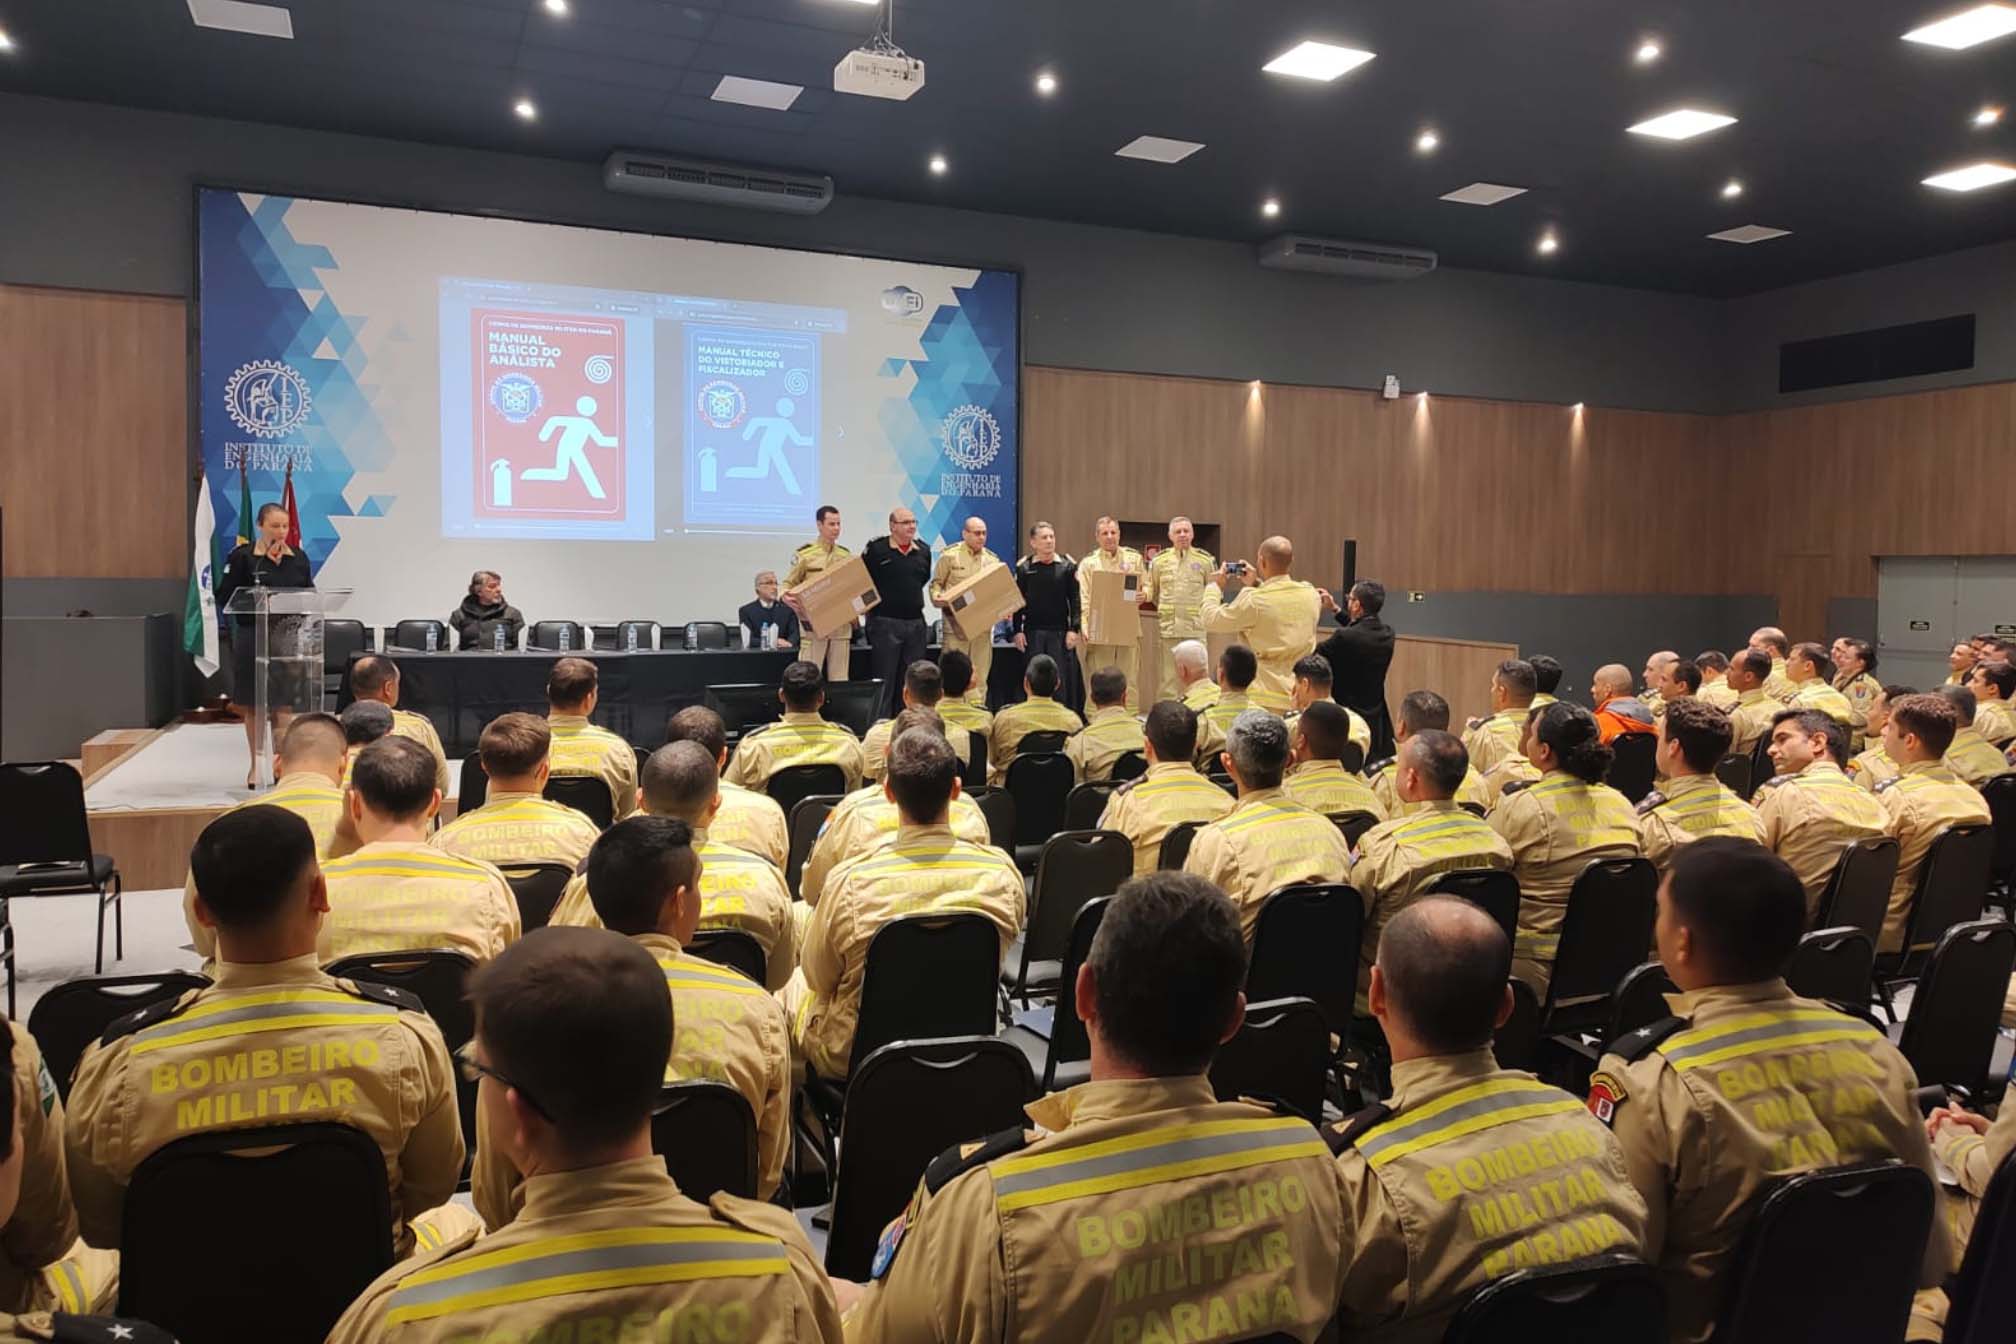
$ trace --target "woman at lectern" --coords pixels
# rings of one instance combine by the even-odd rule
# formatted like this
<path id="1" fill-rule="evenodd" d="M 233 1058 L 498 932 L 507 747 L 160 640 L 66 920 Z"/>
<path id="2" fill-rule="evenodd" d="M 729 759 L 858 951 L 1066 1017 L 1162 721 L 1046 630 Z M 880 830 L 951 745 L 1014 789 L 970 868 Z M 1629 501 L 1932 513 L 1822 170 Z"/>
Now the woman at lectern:
<path id="1" fill-rule="evenodd" d="M 522 613 L 504 600 L 500 575 L 494 571 L 478 570 L 472 576 L 468 591 L 459 608 L 450 614 L 449 624 L 457 632 L 459 649 L 468 650 L 492 647 L 501 622 L 505 648 L 516 649 L 524 621 Z"/>
<path id="2" fill-rule="evenodd" d="M 307 589 L 313 586 L 307 557 L 286 544 L 289 516 L 282 504 L 268 502 L 257 511 L 254 540 L 234 548 L 227 557 L 216 599 L 220 609 L 243 587 Z M 247 788 L 256 787 L 258 743 L 255 701 L 256 622 L 251 616 L 235 616 L 232 627 L 233 676 L 230 699 L 244 721 L 252 764 L 248 770 Z M 293 714 L 285 688 L 269 685 L 273 740 L 276 744 Z M 269 640 L 280 641 L 282 631 L 269 631 Z"/>

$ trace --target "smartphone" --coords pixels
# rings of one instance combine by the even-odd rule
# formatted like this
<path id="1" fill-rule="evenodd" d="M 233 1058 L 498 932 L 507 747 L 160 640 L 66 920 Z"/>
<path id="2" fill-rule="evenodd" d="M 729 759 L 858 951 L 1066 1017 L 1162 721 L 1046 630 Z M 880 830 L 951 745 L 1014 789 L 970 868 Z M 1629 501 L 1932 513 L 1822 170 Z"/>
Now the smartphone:
<path id="1" fill-rule="evenodd" d="M 1247 567 L 1244 562 L 1236 561 L 1227 562 L 1226 569 L 1228 575 L 1239 576 L 1243 577 L 1246 572 Z"/>

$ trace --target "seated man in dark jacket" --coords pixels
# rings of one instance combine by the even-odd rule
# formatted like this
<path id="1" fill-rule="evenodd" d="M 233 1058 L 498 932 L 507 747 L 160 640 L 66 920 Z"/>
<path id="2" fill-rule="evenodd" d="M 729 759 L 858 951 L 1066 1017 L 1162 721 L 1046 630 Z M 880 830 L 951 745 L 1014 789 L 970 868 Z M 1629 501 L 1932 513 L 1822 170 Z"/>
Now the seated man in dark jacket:
<path id="1" fill-rule="evenodd" d="M 464 650 L 493 647 L 495 623 L 503 623 L 506 648 L 517 648 L 524 621 L 521 611 L 505 601 L 501 587 L 501 578 L 495 571 L 479 570 L 472 577 L 467 594 L 458 609 L 450 614 L 449 624 L 459 636 L 458 647 Z"/>

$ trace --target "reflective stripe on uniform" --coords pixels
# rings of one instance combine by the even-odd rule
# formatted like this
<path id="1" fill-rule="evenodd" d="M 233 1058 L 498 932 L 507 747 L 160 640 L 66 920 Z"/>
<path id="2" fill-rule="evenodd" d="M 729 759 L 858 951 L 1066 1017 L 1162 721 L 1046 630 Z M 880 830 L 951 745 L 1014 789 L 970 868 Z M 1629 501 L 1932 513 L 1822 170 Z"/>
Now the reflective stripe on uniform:
<path id="1" fill-rule="evenodd" d="M 1487 823 L 1464 810 L 1432 811 L 1411 815 L 1386 836 L 1389 841 L 1418 849 L 1425 857 L 1434 858 L 1474 852 L 1479 848 L 1474 842 L 1495 834 Z"/>
<path id="2" fill-rule="evenodd" d="M 1272 1119 L 1215 1121 L 1160 1128 L 1144 1133 L 1032 1156 L 1008 1158 L 990 1165 L 999 1209 L 1003 1212 L 1301 1157 L 1328 1158 L 1328 1148 L 1304 1120 Z"/>
<path id="3" fill-rule="evenodd" d="M 1199 774 L 1168 776 L 1139 784 L 1129 791 L 1133 796 L 1140 798 L 1157 797 L 1169 794 L 1197 793 L 1203 796 L 1224 796 L 1222 788 Z"/>
<path id="4" fill-rule="evenodd" d="M 694 965 L 691 959 L 678 963 L 659 963 L 670 987 L 767 997 L 766 992 L 738 972 L 722 967 Z"/>
<path id="5" fill-rule="evenodd" d="M 1844 1041 L 1869 1041 L 1880 1039 L 1880 1033 L 1868 1025 L 1826 1009 L 1791 1009 L 1783 1011 L 1744 1015 L 1728 1021 L 1675 1034 L 1657 1048 L 1676 1069 L 1683 1071 L 1705 1067 L 1751 1054 Z"/>
<path id="6" fill-rule="evenodd" d="M 1297 806 L 1277 806 L 1265 804 L 1258 804 L 1241 814 L 1228 817 L 1214 824 L 1222 831 L 1229 832 L 1277 822 L 1310 818 L 1316 816 L 1309 809 Z"/>
<path id="7" fill-rule="evenodd" d="M 857 873 L 882 873 L 905 868 L 937 871 L 948 870 L 1000 870 L 1007 867 L 1006 861 L 997 855 L 984 852 L 977 847 L 962 842 L 956 847 L 913 847 L 893 846 L 881 851 L 880 857 L 864 861 L 852 870 Z"/>
<path id="8" fill-rule="evenodd" d="M 1457 1090 L 1373 1128 L 1354 1145 L 1374 1169 L 1436 1144 L 1523 1119 L 1582 1110 L 1585 1104 L 1560 1090 L 1534 1080 L 1517 1077 L 1493 1079 Z"/>
<path id="9" fill-rule="evenodd" d="M 137 1032 L 130 1053 L 138 1055 L 174 1045 L 191 1044 L 212 1039 L 300 1027 L 390 1024 L 399 1021 L 395 1008 L 330 990 L 299 989 L 217 999 L 195 1006 L 158 1025 Z"/>
<path id="10" fill-rule="evenodd" d="M 47 1266 L 43 1277 L 61 1304 L 58 1309 L 71 1314 L 83 1314 L 91 1308 L 91 1295 L 76 1264 L 66 1260 Z"/>
<path id="11" fill-rule="evenodd" d="M 463 1257 L 420 1271 L 404 1279 L 389 1301 L 387 1326 L 487 1307 L 569 1294 L 633 1286 L 730 1277 L 781 1275 L 788 1270 L 783 1243 L 769 1237 L 717 1227 L 693 1228 L 629 1228 L 541 1240 L 523 1246 Z"/>
<path id="12" fill-rule="evenodd" d="M 492 877 L 490 870 L 445 854 L 438 860 L 417 856 L 378 859 L 361 855 L 332 860 L 322 866 L 325 877 L 379 876 L 384 877 L 440 877 L 473 882 L 489 882 Z"/>

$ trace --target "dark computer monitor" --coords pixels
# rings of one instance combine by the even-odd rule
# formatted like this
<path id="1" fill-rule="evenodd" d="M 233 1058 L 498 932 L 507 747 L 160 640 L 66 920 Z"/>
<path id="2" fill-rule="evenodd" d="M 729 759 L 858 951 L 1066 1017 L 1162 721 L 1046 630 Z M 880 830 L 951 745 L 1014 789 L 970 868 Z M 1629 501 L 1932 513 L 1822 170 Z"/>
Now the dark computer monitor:
<path id="1" fill-rule="evenodd" d="M 883 683 L 879 678 L 828 683 L 825 688 L 826 697 L 822 712 L 823 718 L 849 727 L 858 736 L 864 736 L 875 720 Z"/>
<path id="2" fill-rule="evenodd" d="M 749 730 L 777 720 L 783 713 L 778 690 L 775 684 L 747 683 L 708 686 L 704 694 L 703 704 L 721 717 L 729 740 L 737 740 Z"/>

